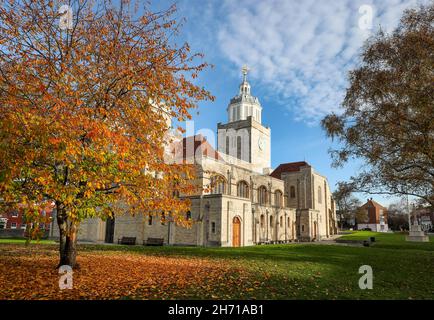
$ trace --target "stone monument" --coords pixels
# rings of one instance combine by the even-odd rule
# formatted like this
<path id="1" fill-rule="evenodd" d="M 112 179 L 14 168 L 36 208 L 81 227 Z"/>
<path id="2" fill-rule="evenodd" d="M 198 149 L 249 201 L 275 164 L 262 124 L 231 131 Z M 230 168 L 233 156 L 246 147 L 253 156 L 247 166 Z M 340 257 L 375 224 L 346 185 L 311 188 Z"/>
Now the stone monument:
<path id="1" fill-rule="evenodd" d="M 421 242 L 429 242 L 429 238 L 421 228 L 422 227 L 418 224 L 413 224 L 415 225 L 411 225 L 409 235 L 406 237 L 406 241 Z"/>

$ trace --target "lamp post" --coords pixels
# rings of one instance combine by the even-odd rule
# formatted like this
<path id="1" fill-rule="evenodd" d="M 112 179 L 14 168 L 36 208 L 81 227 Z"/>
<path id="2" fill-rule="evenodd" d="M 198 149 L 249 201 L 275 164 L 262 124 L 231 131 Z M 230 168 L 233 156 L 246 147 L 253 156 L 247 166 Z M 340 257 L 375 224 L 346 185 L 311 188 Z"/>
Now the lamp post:
<path id="1" fill-rule="evenodd" d="M 410 233 L 411 225 L 411 214 L 409 204 L 409 200 L 408 193 L 406 196 L 407 210 L 408 217 L 409 231 Z"/>

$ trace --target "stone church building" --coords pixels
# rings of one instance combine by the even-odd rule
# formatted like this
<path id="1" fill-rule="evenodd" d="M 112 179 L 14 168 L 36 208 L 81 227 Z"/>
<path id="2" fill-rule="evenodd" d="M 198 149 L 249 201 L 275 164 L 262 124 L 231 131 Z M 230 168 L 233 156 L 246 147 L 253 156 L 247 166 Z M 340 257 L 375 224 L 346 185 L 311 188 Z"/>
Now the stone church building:
<path id="1" fill-rule="evenodd" d="M 243 79 L 237 95 L 231 99 L 227 108 L 228 122 L 217 124 L 218 139 L 216 151 L 201 135 L 180 139 L 183 147 L 182 157 L 189 160 L 196 165 L 198 181 L 207 190 L 191 197 L 191 211 L 185 214 L 194 221 L 192 228 L 186 228 L 169 221 L 162 222 L 155 217 L 151 218 L 143 216 L 132 217 L 127 215 L 117 216 L 112 220 L 89 219 L 80 224 L 79 240 L 97 242 L 115 242 L 122 237 L 136 237 L 136 244 L 141 244 L 149 238 L 163 238 L 166 245 L 223 246 L 233 247 L 254 245 L 264 243 L 283 243 L 293 241 L 314 241 L 327 238 L 337 233 L 335 204 L 326 178 L 315 171 L 313 167 L 304 161 L 281 164 L 275 170 L 271 170 L 271 129 L 262 124 L 262 107 L 258 98 L 251 95 L 251 87 L 247 80 L 247 70 L 243 68 Z"/>

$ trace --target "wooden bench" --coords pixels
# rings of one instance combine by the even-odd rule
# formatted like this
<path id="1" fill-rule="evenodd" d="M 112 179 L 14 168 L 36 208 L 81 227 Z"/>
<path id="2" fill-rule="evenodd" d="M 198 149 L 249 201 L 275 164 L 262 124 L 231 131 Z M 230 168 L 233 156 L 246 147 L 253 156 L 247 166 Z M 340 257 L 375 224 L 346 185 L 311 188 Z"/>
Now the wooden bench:
<path id="1" fill-rule="evenodd" d="M 163 246 L 164 242 L 164 238 L 146 238 L 148 239 L 143 241 L 143 245 L 150 246 Z"/>
<path id="2" fill-rule="evenodd" d="M 257 243 L 260 245 L 267 245 L 272 244 L 272 241 L 268 240 L 261 240 Z"/>
<path id="3" fill-rule="evenodd" d="M 127 245 L 135 245 L 136 243 L 136 237 L 123 237 L 119 239 L 118 240 L 118 244 Z"/>

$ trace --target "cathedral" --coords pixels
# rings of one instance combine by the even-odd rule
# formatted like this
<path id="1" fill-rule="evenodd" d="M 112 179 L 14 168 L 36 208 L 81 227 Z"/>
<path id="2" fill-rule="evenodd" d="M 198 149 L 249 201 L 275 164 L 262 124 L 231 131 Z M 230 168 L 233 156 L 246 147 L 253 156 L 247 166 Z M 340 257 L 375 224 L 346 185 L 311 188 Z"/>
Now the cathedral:
<path id="1" fill-rule="evenodd" d="M 81 224 L 78 237 L 79 241 L 104 242 L 115 242 L 123 237 L 135 238 L 136 244 L 143 244 L 150 238 L 159 239 L 166 245 L 205 246 L 216 246 L 233 247 L 272 243 L 284 243 L 298 241 L 316 241 L 327 238 L 337 233 L 335 205 L 327 179 L 305 161 L 280 164 L 274 171 L 271 167 L 271 129 L 262 124 L 262 107 L 258 98 L 252 95 L 250 85 L 247 79 L 247 68 L 243 68 L 243 78 L 237 95 L 231 99 L 227 108 L 227 123 L 217 123 L 217 151 L 212 147 L 205 137 L 200 135 L 181 139 L 183 150 L 180 156 L 194 164 L 197 169 L 197 178 L 203 186 L 202 193 L 190 197 L 191 209 L 186 215 L 194 221 L 192 227 L 186 228 L 169 221 L 163 221 L 150 217 L 139 216 L 133 217 L 127 215 L 117 216 L 113 220 L 88 219 Z"/>

